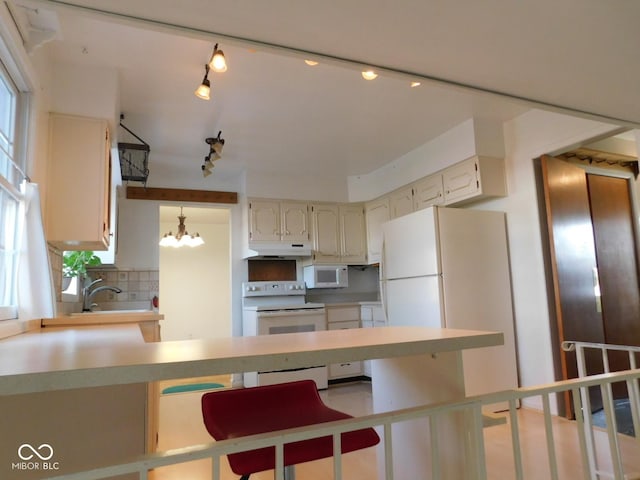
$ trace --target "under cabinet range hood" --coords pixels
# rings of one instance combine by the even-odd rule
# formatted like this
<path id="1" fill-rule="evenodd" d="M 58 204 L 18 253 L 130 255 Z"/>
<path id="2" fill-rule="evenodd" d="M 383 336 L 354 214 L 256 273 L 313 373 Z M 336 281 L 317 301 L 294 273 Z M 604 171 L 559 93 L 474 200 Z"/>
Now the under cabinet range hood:
<path id="1" fill-rule="evenodd" d="M 291 257 L 295 258 L 300 257 L 310 257 L 312 253 L 312 249 L 310 243 L 306 242 L 298 243 L 278 243 L 280 242 L 266 243 L 250 243 L 248 249 L 245 253 L 244 258 L 259 257 Z"/>

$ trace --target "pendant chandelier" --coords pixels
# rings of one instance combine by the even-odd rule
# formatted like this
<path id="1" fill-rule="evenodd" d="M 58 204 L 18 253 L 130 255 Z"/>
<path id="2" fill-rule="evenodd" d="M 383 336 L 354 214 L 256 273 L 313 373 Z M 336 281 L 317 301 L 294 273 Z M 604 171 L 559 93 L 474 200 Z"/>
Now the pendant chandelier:
<path id="1" fill-rule="evenodd" d="M 164 234 L 159 243 L 160 246 L 177 248 L 185 246 L 195 247 L 204 244 L 204 241 L 197 232 L 194 236 L 188 233 L 184 222 L 186 218 L 183 214 L 183 207 L 181 207 L 180 215 L 178 217 L 179 221 L 178 230 L 175 236 L 171 231 Z"/>

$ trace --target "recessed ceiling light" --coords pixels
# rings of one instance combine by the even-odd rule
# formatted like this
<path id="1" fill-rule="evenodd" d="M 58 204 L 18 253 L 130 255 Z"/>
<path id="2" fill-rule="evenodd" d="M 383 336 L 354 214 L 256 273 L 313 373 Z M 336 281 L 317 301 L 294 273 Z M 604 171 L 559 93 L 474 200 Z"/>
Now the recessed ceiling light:
<path id="1" fill-rule="evenodd" d="M 310 66 L 314 66 L 318 65 L 318 63 L 317 61 L 309 60 L 304 60 L 306 64 Z"/>
<path id="2" fill-rule="evenodd" d="M 421 85 L 421 83 L 416 81 L 412 81 L 410 85 L 412 88 L 417 87 Z"/>
<path id="3" fill-rule="evenodd" d="M 378 75 L 372 70 L 362 71 L 362 77 L 367 80 L 372 80 L 376 79 Z"/>

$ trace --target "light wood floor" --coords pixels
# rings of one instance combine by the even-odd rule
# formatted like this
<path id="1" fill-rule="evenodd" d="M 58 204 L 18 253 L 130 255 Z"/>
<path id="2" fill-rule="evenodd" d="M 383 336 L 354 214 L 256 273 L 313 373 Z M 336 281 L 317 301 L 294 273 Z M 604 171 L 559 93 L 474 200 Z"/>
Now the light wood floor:
<path id="1" fill-rule="evenodd" d="M 163 395 L 160 401 L 160 426 L 159 449 L 163 450 L 210 442 L 210 438 L 202 424 L 199 401 L 203 392 Z M 520 408 L 519 419 L 525 479 L 546 480 L 550 478 L 546 456 L 546 443 L 542 416 L 539 412 Z M 511 436 L 508 424 L 485 428 L 485 443 L 487 454 L 488 478 L 501 480 L 515 478 L 511 445 Z M 562 418 L 554 418 L 554 437 L 558 446 L 558 462 L 561 480 L 581 478 L 581 468 L 575 423 Z M 367 382 L 333 387 L 320 393 L 327 404 L 355 416 L 372 413 L 372 400 L 370 386 Z M 357 480 L 377 479 L 376 448 L 371 448 L 343 456 L 343 478 Z M 206 460 L 157 469 L 149 475 L 151 480 L 207 480 L 211 478 L 210 461 Z M 332 478 L 332 459 L 327 459 L 296 466 L 296 477 L 301 480 L 324 480 Z M 628 479 L 639 478 L 633 472 L 640 472 L 640 444 L 635 439 L 621 435 L 620 440 L 626 472 L 632 472 Z M 273 471 L 251 475 L 251 480 L 273 480 Z M 238 480 L 224 461 L 222 479 L 227 480 Z M 606 438 L 602 434 L 597 440 L 606 446 Z"/>

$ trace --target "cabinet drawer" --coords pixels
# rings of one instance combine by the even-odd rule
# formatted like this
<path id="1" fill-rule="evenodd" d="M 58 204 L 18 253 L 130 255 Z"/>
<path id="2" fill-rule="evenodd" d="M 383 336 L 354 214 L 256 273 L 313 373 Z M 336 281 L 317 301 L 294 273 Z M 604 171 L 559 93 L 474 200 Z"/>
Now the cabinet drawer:
<path id="1" fill-rule="evenodd" d="M 360 328 L 360 321 L 358 320 L 353 320 L 349 321 L 337 322 L 329 323 L 328 325 L 328 330 L 349 329 Z"/>
<path id="2" fill-rule="evenodd" d="M 359 322 L 360 316 L 360 308 L 357 304 L 353 306 L 334 308 L 326 308 L 327 316 L 327 320 L 329 323 L 334 322 L 357 321 Z"/>
<path id="3" fill-rule="evenodd" d="M 362 375 L 362 361 L 355 361 L 353 362 L 346 362 L 337 364 L 333 364 L 329 365 L 329 377 L 330 379 L 346 377 L 351 377 L 358 376 Z"/>

